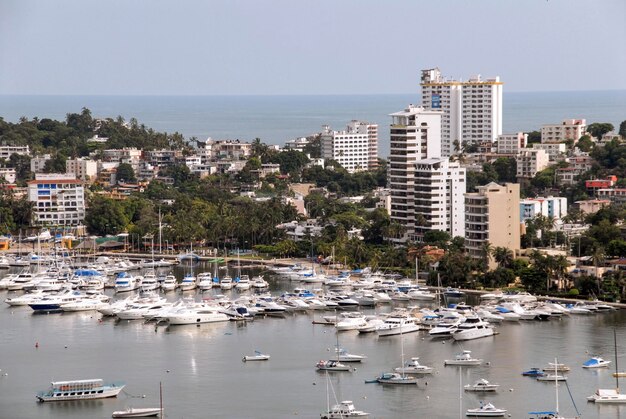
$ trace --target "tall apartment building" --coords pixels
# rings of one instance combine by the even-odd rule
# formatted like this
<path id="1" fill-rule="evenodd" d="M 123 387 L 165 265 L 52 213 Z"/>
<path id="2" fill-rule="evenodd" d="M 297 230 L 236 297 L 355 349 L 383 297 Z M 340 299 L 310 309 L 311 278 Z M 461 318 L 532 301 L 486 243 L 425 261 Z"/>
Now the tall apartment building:
<path id="1" fill-rule="evenodd" d="M 504 247 L 510 249 L 515 255 L 519 254 L 520 248 L 520 189 L 519 184 L 508 184 L 501 185 L 493 182 L 483 186 L 478 187 L 478 193 L 465 193 L 465 247 L 469 256 L 480 259 L 483 255 L 483 244 L 488 243 L 493 247 Z"/>
<path id="2" fill-rule="evenodd" d="M 378 125 L 367 122 L 354 120 L 349 123 L 344 131 L 332 131 L 328 125 L 323 126 L 321 134 L 321 154 L 324 159 L 332 159 L 336 161 L 350 173 L 377 168 L 378 148 Z"/>
<path id="3" fill-rule="evenodd" d="M 498 136 L 497 141 L 497 154 L 512 154 L 516 155 L 523 149 L 527 147 L 528 135 L 522 132 L 518 132 L 517 134 L 503 134 Z"/>
<path id="4" fill-rule="evenodd" d="M 466 81 L 451 80 L 444 78 L 438 68 L 423 70 L 421 74 L 422 106 L 428 110 L 443 110 L 442 121 L 442 156 L 449 156 L 456 153 L 455 144 L 458 140 L 459 146 L 466 143 L 494 142 L 502 132 L 502 98 L 503 84 L 498 77 L 482 80 L 480 76 L 474 76 Z"/>
<path id="5" fill-rule="evenodd" d="M 465 222 L 464 195 L 466 191 L 466 170 L 457 162 L 450 162 L 447 157 L 418 160 L 415 165 L 414 184 L 415 234 L 417 241 L 420 241 L 422 235 L 429 230 L 436 230 L 448 232 L 452 237 L 464 236 L 465 228 Z"/>
<path id="6" fill-rule="evenodd" d="M 541 131 L 541 143 L 551 143 L 560 142 L 568 140 L 572 140 L 576 141 L 586 133 L 586 119 L 567 119 L 558 124 L 547 124 L 542 126 Z"/>
<path id="7" fill-rule="evenodd" d="M 85 217 L 85 204 L 83 183 L 73 174 L 36 174 L 36 179 L 28 182 L 28 200 L 34 203 L 33 216 L 35 225 L 58 226 L 63 226 L 80 225 Z"/>
<path id="8" fill-rule="evenodd" d="M 421 107 L 410 105 L 402 111 L 390 114 L 392 120 L 390 128 L 390 153 L 388 167 L 388 175 L 391 197 L 391 219 L 405 227 L 407 236 L 415 235 L 415 185 L 414 181 L 415 173 L 415 165 L 418 160 L 441 157 L 441 111 L 428 111 Z"/>

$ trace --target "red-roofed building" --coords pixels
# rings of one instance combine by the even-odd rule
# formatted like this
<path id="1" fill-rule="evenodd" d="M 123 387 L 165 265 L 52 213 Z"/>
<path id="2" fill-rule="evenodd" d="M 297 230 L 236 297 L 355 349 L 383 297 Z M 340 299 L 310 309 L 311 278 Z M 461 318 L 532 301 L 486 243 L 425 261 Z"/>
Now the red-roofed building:
<path id="1" fill-rule="evenodd" d="M 597 179 L 587 180 L 585 183 L 586 188 L 589 190 L 596 191 L 600 189 L 612 188 L 617 182 L 617 176 L 613 175 L 609 175 L 604 179 Z"/>

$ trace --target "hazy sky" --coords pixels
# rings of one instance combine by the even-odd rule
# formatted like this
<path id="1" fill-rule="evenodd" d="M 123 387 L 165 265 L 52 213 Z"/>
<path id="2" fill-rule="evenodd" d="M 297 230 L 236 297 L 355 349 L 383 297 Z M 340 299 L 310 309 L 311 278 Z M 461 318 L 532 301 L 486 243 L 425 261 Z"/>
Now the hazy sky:
<path id="1" fill-rule="evenodd" d="M 419 69 L 439 66 L 445 76 L 466 78 L 474 74 L 502 77 L 507 91 L 586 90 L 626 89 L 626 0 L 317 0 L 313 1 L 279 0 L 0 0 L 0 94 L 181 94 L 313 94 L 410 93 L 419 90 Z"/>

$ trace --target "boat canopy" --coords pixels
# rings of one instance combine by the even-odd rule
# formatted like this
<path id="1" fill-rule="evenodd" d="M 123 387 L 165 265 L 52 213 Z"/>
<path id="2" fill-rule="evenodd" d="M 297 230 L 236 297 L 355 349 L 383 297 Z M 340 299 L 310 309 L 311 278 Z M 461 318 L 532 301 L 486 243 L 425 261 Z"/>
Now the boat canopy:
<path id="1" fill-rule="evenodd" d="M 95 270 L 91 269 L 79 269 L 74 272 L 75 277 L 76 276 L 101 276 L 103 275 L 99 272 Z"/>
<path id="2" fill-rule="evenodd" d="M 592 358 L 583 363 L 584 366 L 591 366 L 599 364 L 599 360 L 596 358 Z"/>

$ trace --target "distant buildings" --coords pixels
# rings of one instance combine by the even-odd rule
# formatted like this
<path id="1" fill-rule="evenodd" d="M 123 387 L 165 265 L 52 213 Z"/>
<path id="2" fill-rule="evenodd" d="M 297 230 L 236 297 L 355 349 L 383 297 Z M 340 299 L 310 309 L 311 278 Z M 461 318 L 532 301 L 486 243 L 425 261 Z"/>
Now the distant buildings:
<path id="1" fill-rule="evenodd" d="M 483 244 L 488 243 L 493 247 L 504 247 L 512 251 L 517 256 L 520 250 L 520 192 L 519 184 L 508 184 L 501 185 L 492 182 L 487 185 L 478 187 L 478 193 L 465 193 L 465 247 L 470 257 L 477 258 L 483 257 Z"/>
<path id="2" fill-rule="evenodd" d="M 16 172 L 15 168 L 9 167 L 0 167 L 0 179 L 0 183 L 2 183 L 1 181 L 4 180 L 4 182 L 11 184 L 15 183 L 16 179 Z"/>
<path id="3" fill-rule="evenodd" d="M 616 185 L 618 179 L 616 175 L 610 175 L 603 179 L 592 179 L 585 181 L 585 185 L 586 189 L 590 192 L 596 192 L 602 189 L 607 189 L 611 188 Z"/>
<path id="4" fill-rule="evenodd" d="M 434 68 L 421 71 L 422 106 L 427 110 L 439 110 L 443 111 L 441 126 L 442 156 L 446 157 L 457 153 L 454 142 L 458 142 L 459 146 L 466 143 L 494 142 L 502 132 L 502 98 L 503 84 L 497 77 L 484 80 L 479 76 L 472 76 L 468 81 L 460 81 L 443 78 L 438 68 Z"/>
<path id="5" fill-rule="evenodd" d="M 559 220 L 567 215 L 567 198 L 563 197 L 545 197 L 529 198 L 520 200 L 520 221 L 523 222 L 527 220 L 532 219 L 539 215 L 551 218 L 555 220 Z"/>
<path id="6" fill-rule="evenodd" d="M 558 124 L 547 124 L 542 126 L 541 131 L 541 143 L 554 143 L 563 142 L 569 140 L 577 141 L 579 139 L 586 133 L 586 119 L 567 119 Z"/>
<path id="7" fill-rule="evenodd" d="M 498 136 L 497 141 L 497 154 L 511 154 L 516 155 L 523 149 L 527 147 L 528 135 L 522 132 L 518 132 L 517 134 L 503 134 Z"/>
<path id="8" fill-rule="evenodd" d="M 606 206 L 610 205 L 611 201 L 607 199 L 602 200 L 596 199 L 591 200 L 577 201 L 575 203 L 578 207 L 581 212 L 586 215 L 595 213 Z"/>
<path id="9" fill-rule="evenodd" d="M 98 163 L 97 161 L 81 158 L 74 159 L 66 159 L 66 173 L 70 174 L 74 174 L 76 178 L 84 182 L 90 182 L 96 179 L 98 174 Z"/>
<path id="10" fill-rule="evenodd" d="M 529 179 L 535 176 L 538 172 L 547 168 L 549 164 L 549 156 L 543 149 L 526 149 L 521 151 L 516 157 L 517 167 L 517 179 Z"/>
<path id="11" fill-rule="evenodd" d="M 8 160 L 14 154 L 23 155 L 27 156 L 30 155 L 29 145 L 23 146 L 16 146 L 4 145 L 0 147 L 0 159 Z"/>
<path id="12" fill-rule="evenodd" d="M 354 120 L 349 123 L 344 131 L 332 131 L 329 126 L 324 126 L 321 135 L 321 154 L 324 159 L 331 159 L 336 161 L 349 172 L 352 173 L 359 171 L 376 169 L 378 160 L 378 125 L 360 121 Z"/>
<path id="13" fill-rule="evenodd" d="M 28 183 L 28 198 L 34 205 L 33 211 L 34 219 L 34 224 L 40 226 L 73 226 L 81 224 L 85 217 L 85 209 L 84 188 L 82 182 L 76 179 L 75 174 L 60 174 L 36 174 L 36 178 Z"/>

